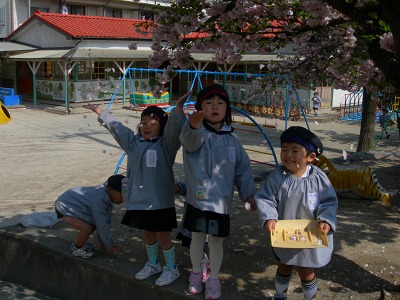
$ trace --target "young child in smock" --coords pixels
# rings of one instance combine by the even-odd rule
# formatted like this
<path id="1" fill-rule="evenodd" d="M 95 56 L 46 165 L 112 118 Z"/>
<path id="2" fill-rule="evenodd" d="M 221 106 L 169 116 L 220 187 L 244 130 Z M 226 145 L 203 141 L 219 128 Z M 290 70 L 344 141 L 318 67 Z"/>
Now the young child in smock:
<path id="1" fill-rule="evenodd" d="M 243 147 L 233 132 L 231 125 L 232 120 L 229 96 L 221 85 L 213 85 L 205 88 L 198 93 L 194 112 L 188 115 L 188 121 L 184 124 L 180 138 L 182 145 L 186 187 L 187 191 L 185 199 L 187 205 L 182 226 L 192 233 L 190 248 L 190 254 L 192 265 L 192 270 L 189 280 L 189 293 L 194 294 L 202 293 L 203 287 L 203 274 L 201 270 L 201 263 L 203 255 L 203 247 L 208 234 L 208 242 L 210 265 L 210 272 L 209 277 L 205 282 L 205 299 L 218 299 L 221 294 L 221 288 L 218 276 L 223 258 L 223 242 L 225 237 L 229 236 L 230 230 L 230 218 L 235 184 L 242 201 L 248 201 L 253 209 L 255 209 L 253 196 L 255 192 L 255 187 L 249 158 Z"/>
<path id="2" fill-rule="evenodd" d="M 107 111 L 102 111 L 97 105 L 89 104 L 82 107 L 90 109 L 99 115 L 98 120 L 109 130 L 116 141 L 126 153 L 128 158 L 127 163 L 128 190 L 127 195 L 128 200 L 127 211 L 123 218 L 121 223 L 130 227 L 143 230 L 148 260 L 143 268 L 134 277 L 139 280 L 144 280 L 158 273 L 162 273 L 155 283 L 158 286 L 165 286 L 175 281 L 180 275 L 175 262 L 175 249 L 171 240 L 171 232 L 177 225 L 174 195 L 175 182 L 174 181 L 173 166 L 177 152 L 180 147 L 179 135 L 186 116 L 183 111 L 183 104 L 189 94 L 187 93 L 177 101 L 176 107 L 171 111 L 170 118 L 162 108 L 155 106 L 150 106 L 143 110 L 137 134 L 117 120 Z M 158 248 L 159 244 L 164 252 L 165 265 L 162 269 L 158 259 Z"/>
<path id="3" fill-rule="evenodd" d="M 329 248 L 317 248 L 299 249 L 274 247 L 273 251 L 278 261 L 278 266 L 275 279 L 276 294 L 274 299 L 286 299 L 286 295 L 293 270 L 297 269 L 300 279 L 305 299 L 312 299 L 316 297 L 317 289 L 317 280 L 314 269 L 322 267 L 329 263 L 333 250 L 333 233 L 336 229 L 336 213 L 338 205 L 338 200 L 334 189 L 325 173 L 317 167 L 311 164 L 323 151 L 323 145 L 317 136 L 310 131 L 302 127 L 293 126 L 284 131 L 280 137 L 281 145 L 281 153 L 280 157 L 282 164 L 275 168 L 267 178 L 265 183 L 255 195 L 256 204 L 261 223 L 266 232 L 274 231 L 276 223 L 280 220 L 305 219 L 318 220 L 320 230 L 328 235 Z"/>
<path id="4" fill-rule="evenodd" d="M 87 242 L 90 236 L 96 231 L 99 242 L 100 250 L 113 254 L 119 253 L 121 249 L 114 241 L 111 230 L 111 217 L 113 208 L 113 204 L 119 205 L 124 201 L 121 192 L 122 180 L 126 177 L 122 175 L 111 175 L 105 184 L 94 186 L 80 186 L 72 188 L 60 195 L 55 202 L 55 208 L 58 218 L 61 218 L 66 223 L 79 231 L 71 245 L 72 255 L 84 258 L 91 258 L 94 254 L 95 246 Z"/>

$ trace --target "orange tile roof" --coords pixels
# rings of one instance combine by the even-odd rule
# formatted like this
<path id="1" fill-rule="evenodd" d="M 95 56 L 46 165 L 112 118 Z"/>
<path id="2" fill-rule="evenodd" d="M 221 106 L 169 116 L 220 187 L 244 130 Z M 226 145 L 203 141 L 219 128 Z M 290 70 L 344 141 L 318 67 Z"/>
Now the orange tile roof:
<path id="1" fill-rule="evenodd" d="M 38 19 L 51 26 L 63 33 L 73 38 L 85 38 L 108 39 L 152 39 L 152 34 L 148 32 L 147 33 L 137 32 L 134 25 L 140 24 L 144 20 L 115 18 L 96 16 L 77 15 L 53 13 L 46 13 L 37 11 L 36 13 L 16 30 L 24 27 L 27 23 L 31 23 L 33 20 Z"/>

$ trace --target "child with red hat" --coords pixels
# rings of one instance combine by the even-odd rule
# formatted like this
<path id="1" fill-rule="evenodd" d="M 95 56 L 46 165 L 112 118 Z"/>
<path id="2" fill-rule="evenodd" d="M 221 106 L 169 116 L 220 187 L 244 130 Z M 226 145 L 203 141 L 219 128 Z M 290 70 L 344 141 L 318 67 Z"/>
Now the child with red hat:
<path id="1" fill-rule="evenodd" d="M 174 181 L 173 166 L 177 152 L 180 147 L 179 135 L 186 116 L 183 111 L 183 104 L 190 92 L 180 98 L 169 117 L 164 110 L 156 106 L 149 106 L 142 112 L 137 134 L 117 120 L 107 111 L 102 111 L 97 105 L 89 104 L 82 106 L 93 111 L 99 115 L 98 119 L 111 133 L 114 138 L 127 155 L 127 177 L 129 178 L 127 192 L 127 211 L 123 218 L 121 223 L 130 227 L 143 230 L 148 260 L 143 268 L 134 277 L 139 280 L 144 280 L 156 274 L 162 273 L 155 283 L 158 286 L 165 286 L 175 281 L 180 275 L 175 262 L 175 249 L 171 241 L 171 232 L 177 225 L 174 195 L 175 182 Z M 159 244 L 164 252 L 165 265 L 162 269 L 158 259 L 158 248 Z"/>

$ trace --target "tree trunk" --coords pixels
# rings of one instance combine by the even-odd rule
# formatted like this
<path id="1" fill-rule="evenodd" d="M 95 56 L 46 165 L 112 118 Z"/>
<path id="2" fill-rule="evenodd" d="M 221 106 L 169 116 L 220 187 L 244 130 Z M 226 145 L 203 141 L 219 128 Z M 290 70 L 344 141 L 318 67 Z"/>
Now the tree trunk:
<path id="1" fill-rule="evenodd" d="M 371 100 L 371 95 L 365 87 L 363 92 L 362 115 L 360 132 L 357 149 L 357 152 L 364 151 L 372 150 L 374 146 L 375 121 L 377 100 Z"/>

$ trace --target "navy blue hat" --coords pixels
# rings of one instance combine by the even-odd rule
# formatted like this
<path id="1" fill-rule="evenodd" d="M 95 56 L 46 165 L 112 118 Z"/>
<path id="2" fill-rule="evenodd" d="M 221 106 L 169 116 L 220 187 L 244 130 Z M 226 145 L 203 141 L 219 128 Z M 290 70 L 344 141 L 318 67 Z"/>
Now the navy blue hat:
<path id="1" fill-rule="evenodd" d="M 114 190 L 121 192 L 122 183 L 122 179 L 126 178 L 125 176 L 120 174 L 116 174 L 109 177 L 105 185 L 107 186 L 105 187 L 110 187 Z"/>
<path id="2" fill-rule="evenodd" d="M 160 124 L 160 136 L 162 136 L 165 127 L 168 119 L 168 115 L 164 110 L 157 106 L 156 106 L 152 105 L 154 106 L 149 106 L 145 109 L 143 111 L 141 115 L 141 119 L 145 116 L 150 116 L 156 119 Z"/>
<path id="3" fill-rule="evenodd" d="M 299 144 L 303 146 L 308 150 L 317 154 L 315 155 L 317 156 L 321 155 L 323 151 L 323 146 L 321 140 L 313 133 L 307 129 L 303 127 L 297 126 L 292 126 L 283 132 L 280 138 L 281 142 L 281 146 L 285 142 L 293 142 Z"/>

